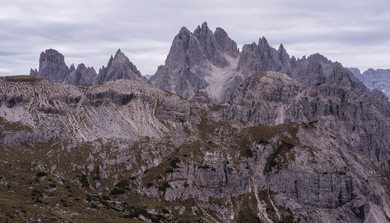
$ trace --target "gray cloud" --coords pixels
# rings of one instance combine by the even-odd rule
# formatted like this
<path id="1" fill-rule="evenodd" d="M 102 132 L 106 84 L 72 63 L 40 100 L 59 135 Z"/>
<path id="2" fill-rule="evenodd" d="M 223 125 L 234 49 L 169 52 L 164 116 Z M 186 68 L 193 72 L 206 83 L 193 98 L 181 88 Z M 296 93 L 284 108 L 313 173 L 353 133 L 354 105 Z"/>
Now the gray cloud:
<path id="1" fill-rule="evenodd" d="M 124 52 L 143 74 L 154 74 L 158 66 L 164 63 L 173 39 L 183 25 L 191 31 L 206 20 L 211 30 L 221 26 L 239 46 L 258 41 L 259 37 L 265 36 L 271 45 L 277 47 L 282 42 L 289 54 L 298 57 L 315 53 L 320 53 L 332 60 L 341 62 L 345 66 L 359 67 L 363 71 L 369 68 L 390 68 L 390 38 L 390 30 L 386 28 L 390 19 L 390 1 L 383 0 L 364 1 L 360 0 L 350 1 L 323 0 L 318 1 L 300 0 L 295 1 L 283 0 L 266 1 L 252 0 L 243 1 L 233 0 L 200 0 L 193 2 L 173 0 L 161 1 L 120 0 L 76 1 L 18 0 L 2 2 L 0 10 L 0 75 L 9 75 L 28 74 L 30 68 L 38 68 L 39 53 L 51 47 L 64 54 L 67 65 L 83 63 L 97 69 L 106 64 L 110 56 L 119 48 Z"/>

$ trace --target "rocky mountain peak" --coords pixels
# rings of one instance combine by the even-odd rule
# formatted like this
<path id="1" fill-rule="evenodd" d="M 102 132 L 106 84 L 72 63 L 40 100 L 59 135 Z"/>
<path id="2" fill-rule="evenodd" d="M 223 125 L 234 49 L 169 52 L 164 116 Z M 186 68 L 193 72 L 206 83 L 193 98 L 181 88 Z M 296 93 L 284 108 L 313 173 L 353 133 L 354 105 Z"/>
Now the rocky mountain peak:
<path id="1" fill-rule="evenodd" d="M 291 60 L 289 55 L 286 50 L 282 44 L 281 43 L 278 49 L 278 54 L 279 58 L 282 63 L 283 67 L 287 70 L 290 68 L 291 64 Z"/>
<path id="2" fill-rule="evenodd" d="M 229 38 L 226 32 L 222 28 L 217 28 L 214 34 L 208 27 L 206 22 L 197 27 L 192 34 L 187 28 L 183 27 L 175 37 L 164 65 L 159 67 L 155 75 L 148 82 L 161 89 L 167 90 L 187 98 L 191 98 L 195 93 L 201 89 L 205 89 L 211 83 L 205 79 L 211 76 L 216 72 L 220 75 L 224 75 L 223 69 L 232 70 L 228 67 L 235 65 L 235 61 L 238 57 L 237 44 Z"/>
<path id="3" fill-rule="evenodd" d="M 368 92 L 368 90 L 361 81 L 360 81 L 349 71 L 343 67 L 341 63 L 336 62 L 336 65 L 334 69 L 326 79 L 326 83 L 330 85 L 337 85 L 341 86 L 346 87 L 356 94 L 360 95 L 366 92 Z"/>
<path id="4" fill-rule="evenodd" d="M 221 28 L 217 27 L 215 32 L 214 34 L 216 38 L 217 41 L 221 47 L 223 52 L 227 53 L 228 55 L 234 57 L 232 58 L 237 58 L 239 54 L 239 50 L 238 50 L 236 42 L 231 39 L 225 31 Z"/>
<path id="5" fill-rule="evenodd" d="M 96 85 L 112 80 L 124 79 L 137 80 L 147 81 L 145 77 L 143 77 L 134 64 L 126 57 L 124 53 L 123 54 L 119 48 L 113 58 L 112 54 L 105 68 L 104 66 L 99 70 L 99 74 L 96 77 L 93 84 Z"/>
<path id="6" fill-rule="evenodd" d="M 363 82 L 364 82 L 364 78 L 361 73 L 361 71 L 357 68 L 348 67 L 345 69 L 347 69 L 351 72 L 352 72 L 353 75 Z"/>
<path id="7" fill-rule="evenodd" d="M 216 37 L 213 33 L 208 27 L 206 22 L 204 22 L 201 27 L 197 26 L 199 27 L 194 31 L 194 35 L 201 45 L 202 47 L 200 50 L 204 53 L 208 60 L 214 65 L 222 68 L 227 66 L 230 65 L 229 61 L 223 56 L 224 52 Z"/>
<path id="8" fill-rule="evenodd" d="M 72 72 L 76 69 L 75 68 L 74 64 L 72 64 L 69 69 L 70 72 Z"/>
<path id="9" fill-rule="evenodd" d="M 64 82 L 64 83 L 73 85 L 77 85 L 92 86 L 95 78 L 97 75 L 96 70 L 95 72 L 94 68 L 87 67 L 82 63 L 77 66 L 77 69 L 74 70 L 68 75 L 65 77 Z M 73 66 L 73 70 L 74 69 L 74 65 L 71 66 Z"/>
<path id="10" fill-rule="evenodd" d="M 363 82 L 370 90 L 377 88 L 381 91 L 383 91 L 386 95 L 390 97 L 390 69 L 379 69 L 373 70 L 375 69 L 370 68 L 362 73 L 360 71 L 358 68 L 345 68 L 347 69 L 353 73 L 353 75 Z"/>
<path id="11" fill-rule="evenodd" d="M 60 83 L 64 81 L 65 76 L 69 74 L 70 73 L 69 69 L 66 65 L 65 63 L 64 56 L 56 50 L 52 49 L 48 49 L 40 54 L 39 63 L 39 71 L 37 72 L 30 72 L 30 75 L 33 76 L 51 81 L 52 82 Z"/>
<path id="12" fill-rule="evenodd" d="M 260 38 L 259 37 L 258 46 L 263 49 L 266 49 L 270 48 L 270 45 L 269 45 L 267 40 L 264 36 Z"/>
<path id="13" fill-rule="evenodd" d="M 199 26 L 195 29 L 194 34 L 198 36 L 209 36 L 213 35 L 212 31 L 208 28 L 207 22 L 205 22 L 200 26 Z"/>
<path id="14" fill-rule="evenodd" d="M 242 72 L 246 78 L 254 74 L 265 71 L 271 71 L 286 72 L 290 66 L 290 60 L 288 55 L 286 51 L 283 51 L 284 48 L 281 48 L 279 53 L 276 49 L 271 47 L 265 37 L 259 38 L 258 46 L 256 43 L 248 44 L 244 45 L 241 53 L 240 58 L 238 65 L 237 70 Z"/>
<path id="15" fill-rule="evenodd" d="M 119 49 L 118 49 L 114 57 L 115 59 L 119 58 L 123 58 L 126 57 L 123 52 Z"/>

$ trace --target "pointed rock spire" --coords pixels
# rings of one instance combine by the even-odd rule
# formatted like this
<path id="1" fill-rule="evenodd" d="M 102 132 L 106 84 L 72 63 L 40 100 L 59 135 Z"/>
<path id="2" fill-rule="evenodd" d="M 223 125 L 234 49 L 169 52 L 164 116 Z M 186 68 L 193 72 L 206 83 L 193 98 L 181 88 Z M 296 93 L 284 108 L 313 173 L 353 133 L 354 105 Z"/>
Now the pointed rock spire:
<path id="1" fill-rule="evenodd" d="M 107 81 L 109 81 L 121 79 L 127 79 L 147 81 L 146 78 L 141 75 L 140 71 L 138 71 L 136 67 L 125 55 L 119 48 L 113 58 L 112 54 L 107 65 L 107 67 L 102 67 L 99 72 L 94 81 L 94 85 L 97 85 Z"/>
<path id="2" fill-rule="evenodd" d="M 48 49 L 40 54 L 39 63 L 39 72 L 37 71 L 30 72 L 30 75 L 33 76 L 47 80 L 52 82 L 59 83 L 63 82 L 65 76 L 69 74 L 70 73 L 69 69 L 66 65 L 65 63 L 64 56 L 56 50 L 52 49 Z"/>
<path id="3" fill-rule="evenodd" d="M 279 58 L 282 63 L 283 67 L 287 70 L 290 68 L 291 64 L 291 60 L 287 52 L 282 44 L 280 44 L 278 51 L 278 56 Z"/>
<path id="4" fill-rule="evenodd" d="M 228 35 L 223 29 L 218 27 L 215 32 L 214 34 L 218 43 L 221 47 L 223 52 L 229 54 L 227 55 L 234 57 L 232 58 L 237 58 L 239 53 L 236 42 L 231 39 Z"/>
<path id="5" fill-rule="evenodd" d="M 97 75 L 96 70 L 95 72 L 94 68 L 87 67 L 82 63 L 77 66 L 77 69 L 74 70 L 68 75 L 65 78 L 64 83 L 73 85 L 77 85 L 92 86 L 95 78 Z M 71 66 L 73 66 L 73 70 L 74 69 L 74 65 Z"/>

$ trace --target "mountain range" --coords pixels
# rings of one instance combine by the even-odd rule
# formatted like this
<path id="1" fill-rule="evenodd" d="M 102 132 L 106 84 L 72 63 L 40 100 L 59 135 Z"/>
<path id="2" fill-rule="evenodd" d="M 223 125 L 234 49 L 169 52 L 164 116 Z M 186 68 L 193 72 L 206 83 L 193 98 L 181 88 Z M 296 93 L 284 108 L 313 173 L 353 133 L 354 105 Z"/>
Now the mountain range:
<path id="1" fill-rule="evenodd" d="M 390 97 L 390 69 L 379 69 L 375 70 L 371 68 L 366 71 L 362 73 L 360 71 L 358 68 L 346 68 L 350 71 L 371 90 L 376 89 L 380 90 Z"/>
<path id="2" fill-rule="evenodd" d="M 120 50 L 98 72 L 82 64 L 68 68 L 62 54 L 52 49 L 44 51 L 39 58 L 39 70 L 30 70 L 30 76 L 12 76 L 0 78 L 0 208 L 0 217 L 12 221 L 31 222 L 35 221 L 58 222 L 338 222 L 390 222 L 390 149 L 390 105 L 388 97 L 380 90 L 367 88 L 353 69 L 344 68 L 341 63 L 331 61 L 319 54 L 301 58 L 290 57 L 282 44 L 276 51 L 263 36 L 257 43 L 247 44 L 239 51 L 236 43 L 219 27 L 213 33 L 204 22 L 192 32 L 183 27 L 175 37 L 165 63 L 148 81 Z"/>

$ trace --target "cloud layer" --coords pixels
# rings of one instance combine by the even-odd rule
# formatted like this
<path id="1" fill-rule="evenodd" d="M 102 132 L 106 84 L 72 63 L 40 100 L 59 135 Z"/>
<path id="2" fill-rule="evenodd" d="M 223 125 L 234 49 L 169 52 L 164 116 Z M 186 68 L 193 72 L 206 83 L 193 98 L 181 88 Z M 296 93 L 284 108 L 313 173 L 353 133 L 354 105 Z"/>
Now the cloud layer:
<path id="1" fill-rule="evenodd" d="M 334 61 L 340 61 L 344 66 L 361 68 L 361 72 L 371 67 L 376 68 L 390 69 L 390 29 L 387 28 L 390 21 L 390 2 L 385 0 L 361 1 L 341 1 L 331 0 L 321 1 L 298 0 L 294 1 L 286 0 L 265 1 L 253 0 L 240 1 L 236 0 L 214 0 L 182 1 L 174 0 L 158 1 L 122 0 L 108 1 L 104 0 L 90 1 L 55 1 L 41 0 L 31 1 L 15 0 L 1 3 L 0 12 L 0 75 L 14 75 L 29 74 L 30 68 L 38 68 L 39 53 L 46 49 L 53 48 L 64 54 L 67 65 L 83 63 L 97 69 L 106 64 L 110 56 L 119 48 L 124 52 L 143 74 L 154 74 L 158 66 L 164 63 L 173 39 L 183 25 L 192 31 L 206 20 L 211 30 L 221 26 L 237 44 L 240 48 L 245 44 L 257 42 L 259 37 L 265 36 L 270 44 L 275 47 L 282 43 L 290 55 L 298 57 L 319 53 Z"/>

